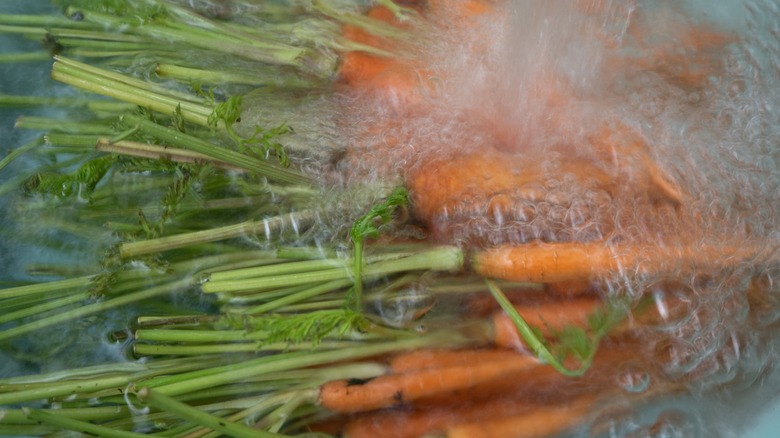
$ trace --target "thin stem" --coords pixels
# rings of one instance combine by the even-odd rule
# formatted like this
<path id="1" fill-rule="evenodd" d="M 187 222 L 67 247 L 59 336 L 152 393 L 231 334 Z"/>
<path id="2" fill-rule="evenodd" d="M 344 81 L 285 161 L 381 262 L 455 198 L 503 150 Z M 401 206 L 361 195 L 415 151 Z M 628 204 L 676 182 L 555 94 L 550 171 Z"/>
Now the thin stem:
<path id="1" fill-rule="evenodd" d="M 167 293 L 188 285 L 191 283 L 191 279 L 183 279 L 137 292 L 83 306 L 69 311 L 57 314 L 15 327 L 0 332 L 0 342 L 6 341 L 53 325 L 84 317 L 93 314 L 103 312 L 107 310 L 147 299 Z"/>
<path id="2" fill-rule="evenodd" d="M 165 385 L 160 385 L 153 379 L 144 382 L 142 386 L 155 388 L 159 391 L 170 396 L 175 396 L 214 387 L 225 384 L 240 382 L 261 374 L 326 364 L 372 356 L 390 352 L 434 345 L 442 346 L 450 343 L 459 344 L 466 340 L 454 334 L 446 337 L 438 336 L 425 336 L 384 343 L 359 344 L 353 347 L 321 352 L 315 351 L 307 351 L 288 353 L 281 353 L 251 360 L 240 363 L 207 369 L 191 373 L 183 373 L 166 379 Z"/>
<path id="3" fill-rule="evenodd" d="M 308 224 L 315 217 L 311 211 L 303 211 L 261 220 L 248 221 L 237 224 L 200 231 L 175 235 L 144 241 L 126 243 L 120 246 L 121 257 L 126 258 L 166 251 L 204 243 L 220 241 L 240 237 L 246 235 L 253 235 L 261 232 L 268 233 L 276 232 L 292 221 L 296 221 L 300 226 Z"/>
<path id="4" fill-rule="evenodd" d="M 485 279 L 486 284 L 491 293 L 501 307 L 514 324 L 517 329 L 520 336 L 526 344 L 540 360 L 550 365 L 556 370 L 562 374 L 569 377 L 578 377 L 583 375 L 588 370 L 597 349 L 593 348 L 590 355 L 582 361 L 579 367 L 573 370 L 568 368 L 559 361 L 547 348 L 531 327 L 517 311 L 509 300 L 495 283 L 495 282 L 489 279 Z"/>
<path id="5" fill-rule="evenodd" d="M 131 126 L 139 126 L 142 131 L 159 139 L 170 143 L 175 146 L 194 151 L 256 173 L 266 176 L 270 179 L 284 183 L 310 185 L 312 182 L 311 178 L 296 171 L 253 158 L 244 154 L 222 147 L 216 146 L 197 137 L 191 136 L 172 129 L 161 126 L 149 120 L 135 116 L 127 115 L 122 117 L 122 121 Z"/>
<path id="6" fill-rule="evenodd" d="M 159 389 L 155 390 L 148 388 L 142 388 L 137 391 L 137 397 L 141 400 L 151 405 L 160 410 L 172 413 L 180 417 L 214 430 L 222 432 L 230 436 L 242 438 L 278 438 L 284 436 L 277 434 L 264 431 L 248 427 L 241 424 L 231 422 L 219 417 L 214 416 L 195 408 L 180 402 L 171 397 L 164 394 Z"/>
<path id="7" fill-rule="evenodd" d="M 3 158 L 0 162 L 0 171 L 4 168 L 14 160 L 25 153 L 38 147 L 44 144 L 43 137 L 38 138 L 29 142 L 13 150 Z"/>
<path id="8" fill-rule="evenodd" d="M 28 409 L 27 414 L 29 418 L 77 432 L 84 432 L 102 437 L 111 438 L 137 438 L 146 437 L 147 435 L 128 431 L 118 430 L 71 418 L 53 413 L 54 411 L 47 411 Z"/>

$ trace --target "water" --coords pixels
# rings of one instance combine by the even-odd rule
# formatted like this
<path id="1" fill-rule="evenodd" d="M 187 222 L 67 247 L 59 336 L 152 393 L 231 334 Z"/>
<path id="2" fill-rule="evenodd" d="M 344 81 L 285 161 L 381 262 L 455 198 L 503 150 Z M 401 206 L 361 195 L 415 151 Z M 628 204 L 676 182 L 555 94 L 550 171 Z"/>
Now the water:
<path id="1" fill-rule="evenodd" d="M 340 103 L 346 117 L 358 117 L 366 123 L 349 125 L 343 140 L 364 155 L 366 167 L 335 166 L 347 181 L 397 175 L 412 182 L 431 157 L 444 156 L 453 162 L 476 153 L 505 170 L 510 180 L 538 165 L 541 175 L 507 191 L 459 193 L 441 204 L 430 201 L 430 215 L 423 217 L 439 239 L 477 245 L 538 240 L 555 241 L 617 239 L 636 243 L 667 242 L 684 233 L 697 243 L 760 241 L 771 255 L 778 243 L 776 201 L 780 184 L 780 117 L 778 113 L 780 72 L 780 12 L 774 2 L 761 0 L 714 5 L 703 0 L 682 2 L 648 2 L 577 1 L 578 9 L 562 2 L 517 1 L 499 4 L 465 36 L 445 28 L 433 30 L 414 58 L 426 60 L 432 84 L 417 101 L 404 100 L 409 96 L 351 96 Z M 658 403 L 638 411 L 627 408 L 613 414 L 606 408 L 580 436 L 651 437 L 732 436 L 771 437 L 771 412 L 752 425 L 756 411 L 774 412 L 780 379 L 772 365 L 777 356 L 776 322 L 780 312 L 777 269 L 754 272 L 751 266 L 739 266 L 717 278 L 682 276 L 657 287 L 655 280 L 636 289 L 653 295 L 659 322 L 650 329 L 671 339 L 651 346 L 667 377 L 697 376 L 691 395 Z M 37 249 L 4 233 L 0 243 L 1 279 L 28 280 L 22 269 L 28 264 L 88 253 L 90 248 Z M 2 66 L 2 93 L 48 95 L 69 92 L 47 80 L 48 62 Z M 614 381 L 630 394 L 651 391 L 657 380 L 642 363 L 628 363 Z M 400 327 L 417 319 L 420 289 L 409 289 L 414 300 L 381 302 Z M 90 329 L 95 361 L 122 360 L 121 345 L 107 343 L 104 327 Z M 33 134 L 11 130 L 16 111 L 2 110 L 2 152 L 33 138 Z M 643 218 L 642 207 L 656 202 L 681 212 L 682 220 L 660 214 Z M 581 175 L 581 167 L 627 182 L 621 188 Z M 0 12 L 34 12 L 51 11 L 40 4 L 1 5 Z M 1 359 L 0 376 L 23 372 L 25 364 Z M 1 47 L 31 47 L 37 44 L 5 37 Z M 667 303 L 683 301 L 685 312 L 670 315 Z M 646 155 L 659 165 L 657 174 L 649 171 L 643 159 Z M 392 148 L 380 147 L 390 139 L 402 139 Z M 0 173 L 0 183 L 12 178 L 9 169 Z M 51 369 L 66 368 L 74 363 L 51 363 Z M 30 164 L 20 161 L 13 169 L 18 172 Z M 632 150 L 631 141 L 641 142 L 640 151 Z M 686 194 L 683 203 L 675 199 L 678 191 Z M 427 201 L 418 191 L 418 204 Z M 619 159 L 624 149 L 629 159 Z"/>

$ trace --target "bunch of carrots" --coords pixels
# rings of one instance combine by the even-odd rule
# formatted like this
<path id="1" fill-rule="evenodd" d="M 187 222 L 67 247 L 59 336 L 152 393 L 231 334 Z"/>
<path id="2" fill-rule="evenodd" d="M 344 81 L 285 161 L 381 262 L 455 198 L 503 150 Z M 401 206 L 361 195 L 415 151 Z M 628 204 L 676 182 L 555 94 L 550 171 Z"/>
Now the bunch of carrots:
<path id="1" fill-rule="evenodd" d="M 522 335 L 522 327 L 491 299 L 475 298 L 468 304 L 464 317 L 488 317 L 490 329 L 484 344 L 462 349 L 418 350 L 382 358 L 387 367 L 386 374 L 370 379 L 335 380 L 322 386 L 318 403 L 336 415 L 311 428 L 348 437 L 548 437 L 585 424 L 595 411 L 615 400 L 645 401 L 683 390 L 690 381 L 671 378 L 663 370 L 664 359 L 677 360 L 680 353 L 653 327 L 690 310 L 694 293 L 657 303 L 640 293 L 598 339 L 602 343 L 583 375 L 571 379 L 556 369 Z M 543 180 L 546 172 L 529 160 L 517 172 L 518 155 L 497 145 L 485 145 L 475 152 L 459 152 L 452 156 L 418 155 L 410 160 L 399 151 L 397 158 L 407 164 L 401 176 L 412 195 L 412 215 L 427 228 L 431 240 L 448 242 L 454 239 L 472 250 L 468 261 L 471 271 L 486 278 L 544 284 L 543 292 L 523 290 L 508 294 L 513 307 L 541 338 L 551 338 L 574 326 L 591 335 L 595 329 L 593 317 L 605 308 L 606 285 L 598 279 L 615 278 L 620 272 L 647 278 L 684 277 L 702 272 L 711 273 L 760 258 L 760 245 L 697 244 L 680 235 L 673 245 L 638 244 L 630 239 L 601 240 L 610 232 L 586 234 L 587 239 L 573 239 L 562 233 L 547 243 L 521 233 L 518 241 L 504 235 L 488 236 L 468 227 L 478 218 L 489 216 L 510 221 L 517 217 L 517 203 L 539 201 L 532 192 L 517 193 L 519 187 Z M 573 158 L 556 170 L 577 178 L 581 186 L 607 194 L 595 208 L 607 208 L 613 203 L 633 202 L 650 216 L 687 214 L 683 206 L 688 195 L 651 157 L 650 151 L 639 135 L 623 124 L 606 122 L 591 138 L 592 155 Z M 401 110 L 388 112 L 387 125 L 403 123 L 404 118 L 426 113 L 426 93 L 437 85 L 426 65 L 419 60 L 354 51 L 343 55 L 340 76 L 342 90 Z M 682 36 L 698 57 L 673 70 L 668 66 L 676 61 L 674 49 L 654 51 L 653 56 L 637 60 L 618 58 L 611 61 L 619 68 L 653 70 L 682 87 L 698 88 L 706 76 L 717 73 L 716 51 L 734 40 L 731 36 L 704 29 L 687 29 Z M 403 1 L 403 7 L 392 9 L 380 5 L 369 10 L 366 16 L 405 30 L 421 24 L 461 28 L 466 31 L 501 5 L 489 0 L 431 1 Z M 346 25 L 345 38 L 391 53 L 397 41 L 367 32 L 356 25 Z M 549 80 L 560 85 L 547 91 L 550 104 L 566 98 L 567 88 L 558 80 Z M 405 138 L 390 137 L 368 147 L 399 149 Z M 598 14 L 605 6 L 599 2 L 575 2 L 585 13 Z M 627 380 L 652 382 L 650 389 L 626 390 Z M 564 370 L 571 370 L 578 362 L 562 358 Z M 641 42 L 641 24 L 630 29 Z M 352 150 L 353 159 L 358 159 L 365 150 Z M 599 226 L 608 230 L 613 216 Z M 381 126 L 372 128 L 371 134 L 385 129 Z"/>
<path id="2" fill-rule="evenodd" d="M 403 124 L 431 114 L 435 96 L 448 81 L 447 70 L 427 62 L 424 38 L 445 33 L 470 37 L 465 49 L 476 53 L 491 46 L 479 23 L 504 19 L 509 0 L 378 0 L 364 15 L 341 15 L 341 37 L 328 41 L 343 48 L 335 89 L 345 103 L 340 126 L 346 137 L 357 132 L 338 165 L 347 171 L 346 182 L 359 181 L 369 171 L 406 189 L 365 217 L 363 234 L 350 234 L 355 252 L 352 259 L 304 255 L 289 258 L 237 253 L 227 266 L 209 273 L 200 290 L 228 303 L 223 314 L 152 318 L 134 332 L 136 355 L 197 355 L 207 362 L 200 370 L 187 356 L 151 363 L 148 374 L 108 376 L 86 386 L 80 376 L 54 383 L 22 383 L 0 392 L 4 406 L 44 399 L 54 402 L 73 397 L 91 410 L 93 399 L 121 409 L 130 400 L 149 404 L 161 423 L 177 416 L 192 423 L 159 426 L 163 433 L 191 436 L 277 436 L 281 430 L 346 437 L 546 438 L 587 426 L 594 437 L 609 433 L 609 425 L 595 421 L 599 412 L 617 402 L 637 406 L 679 393 L 726 366 L 728 352 L 696 356 L 706 346 L 687 344 L 688 329 L 705 330 L 708 306 L 725 302 L 707 295 L 733 287 L 747 288 L 746 301 L 757 308 L 772 306 L 773 278 L 760 268 L 777 265 L 777 252 L 761 243 L 696 234 L 698 214 L 685 206 L 693 194 L 653 158 L 652 148 L 635 128 L 616 120 L 603 120 L 581 137 L 582 147 L 564 144 L 545 151 L 517 146 L 521 133 L 485 114 L 460 112 L 466 130 L 476 130 L 485 143 L 472 147 L 413 143 Z M 722 68 L 719 55 L 734 37 L 702 26 L 669 29 L 684 48 L 645 38 L 652 20 L 639 14 L 626 31 L 641 52 L 637 59 L 615 52 L 605 64 L 628 75 L 646 70 L 685 90 L 697 89 Z M 439 307 L 422 299 L 413 319 L 430 314 L 431 330 L 392 325 L 371 316 L 357 294 L 372 279 L 404 273 L 398 283 L 417 281 L 432 271 L 446 272 L 457 297 Z M 151 239 L 172 248 L 227 239 L 282 226 L 289 217 L 295 231 L 310 226 L 314 213 L 304 211 L 218 229 L 216 233 L 183 233 Z M 80 420 L 78 411 L 25 409 L 0 416 L 29 426 L 32 420 L 101 436 L 134 436 L 134 424 Z M 567 102 L 578 92 L 565 77 L 536 77 L 530 98 L 551 112 L 539 122 L 549 132 L 565 124 Z M 227 151 L 217 154 L 202 145 L 196 159 L 260 174 L 273 170 L 280 183 L 309 180 L 308 176 Z M 259 320 L 306 322 L 299 332 L 326 327 L 321 338 L 273 339 L 270 325 L 252 326 Z M 183 148 L 198 149 L 198 139 L 138 117 L 124 117 L 132 132 L 168 134 Z M 582 14 L 598 17 L 613 3 L 600 0 L 576 0 L 570 4 Z M 437 121 L 456 127 L 462 120 L 446 121 L 438 108 L 426 139 L 439 139 Z M 429 250 L 407 253 L 409 236 L 418 237 L 422 229 Z M 99 140 L 98 148 L 146 146 L 121 140 Z M 595 26 L 591 37 L 608 47 L 619 43 Z M 118 250 L 127 262 L 142 251 L 131 241 Z M 225 365 L 222 353 L 263 353 Z M 331 19 L 341 14 L 320 1 L 311 3 Z M 54 70 L 88 68 L 62 58 Z M 394 218 L 399 233 L 380 233 L 379 228 Z M 250 397 L 233 405 L 222 405 L 234 392 Z M 155 109 L 161 113 L 183 115 L 180 105 Z M 360 110 L 367 106 L 377 109 L 366 122 Z M 408 217 L 393 216 L 408 199 Z M 561 160 L 539 160 L 543 152 L 565 157 Z M 382 250 L 385 244 L 401 243 L 402 251 Z M 8 339 L 34 326 L 3 332 Z M 142 292 L 148 299 L 163 290 L 163 286 Z M 188 336 L 194 346 L 188 353 L 182 346 Z M 172 147 L 158 147 L 173 161 Z M 231 38 L 244 39 L 243 31 L 231 31 Z M 324 315 L 342 318 L 330 326 Z M 175 332 L 179 339 L 160 339 Z M 441 132 L 441 143 L 453 137 Z"/>

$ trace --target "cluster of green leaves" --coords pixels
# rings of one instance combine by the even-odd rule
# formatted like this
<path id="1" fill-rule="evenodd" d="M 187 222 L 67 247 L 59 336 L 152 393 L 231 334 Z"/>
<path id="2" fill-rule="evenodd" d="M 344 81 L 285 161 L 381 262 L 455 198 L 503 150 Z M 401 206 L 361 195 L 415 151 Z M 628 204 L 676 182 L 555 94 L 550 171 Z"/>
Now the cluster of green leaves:
<path id="1" fill-rule="evenodd" d="M 285 168 L 291 164 L 283 146 L 278 140 L 282 136 L 293 132 L 291 127 L 284 123 L 274 128 L 266 129 L 258 126 L 252 135 L 246 138 L 240 136 L 234 129 L 234 124 L 240 121 L 242 96 L 231 96 L 226 100 L 216 105 L 208 120 L 210 127 L 216 129 L 221 121 L 227 133 L 236 144 L 239 151 L 258 158 L 265 159 L 272 153 L 278 160 Z"/>
<path id="2" fill-rule="evenodd" d="M 70 7 L 80 8 L 102 12 L 117 17 L 125 17 L 132 18 L 132 24 L 139 24 L 164 21 L 169 15 L 167 10 L 162 4 L 154 2 L 141 2 L 129 0 L 53 0 L 54 4 L 64 9 Z"/>
<path id="3" fill-rule="evenodd" d="M 289 315 L 277 314 L 271 314 L 260 317 L 255 317 L 248 321 L 238 319 L 232 322 L 233 327 L 245 328 L 252 331 L 262 331 L 267 334 L 264 338 L 264 343 L 280 343 L 297 344 L 308 342 L 315 346 L 319 344 L 327 337 L 331 336 L 339 338 L 347 337 L 352 333 L 360 332 L 360 328 L 368 323 L 362 313 L 353 311 L 349 309 L 332 309 L 330 310 L 317 310 L 309 312 Z"/>
<path id="4" fill-rule="evenodd" d="M 77 193 L 81 198 L 88 199 L 97 186 L 119 159 L 112 155 L 103 155 L 85 162 L 75 171 L 67 174 L 39 172 L 25 182 L 25 190 L 29 193 L 37 193 L 55 196 L 59 198 L 66 198 Z"/>
<path id="5" fill-rule="evenodd" d="M 393 215 L 397 208 L 407 206 L 409 202 L 408 191 L 403 187 L 397 187 L 381 202 L 373 206 L 369 211 L 354 222 L 349 232 L 349 236 L 353 244 L 353 256 L 355 285 L 350 291 L 347 297 L 347 307 L 357 311 L 361 311 L 362 305 L 363 282 L 362 278 L 363 258 L 363 250 L 365 239 L 376 238 L 380 235 L 380 229 L 391 221 Z"/>

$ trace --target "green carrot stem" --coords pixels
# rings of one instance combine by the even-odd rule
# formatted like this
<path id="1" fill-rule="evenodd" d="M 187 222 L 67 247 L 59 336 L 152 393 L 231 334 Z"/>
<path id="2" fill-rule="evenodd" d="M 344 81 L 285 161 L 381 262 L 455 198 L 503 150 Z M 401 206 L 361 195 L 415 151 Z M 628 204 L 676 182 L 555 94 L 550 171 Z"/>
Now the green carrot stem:
<path id="1" fill-rule="evenodd" d="M 43 136 L 47 144 L 63 147 L 68 146 L 83 149 L 94 147 L 100 137 L 101 136 L 95 135 L 63 134 L 58 133 L 50 133 Z"/>
<path id="2" fill-rule="evenodd" d="M 242 438 L 258 438 L 284 437 L 281 435 L 252 428 L 236 423 L 230 422 L 222 418 L 214 416 L 195 408 L 180 402 L 171 397 L 166 395 L 158 389 L 154 390 L 147 388 L 142 388 L 137 391 L 137 396 L 140 400 L 149 404 L 159 410 L 172 413 L 185 419 L 204 426 L 224 433 L 230 436 Z"/>
<path id="3" fill-rule="evenodd" d="M 111 309 L 165 294 L 190 284 L 191 280 L 187 279 L 183 279 L 137 292 L 82 306 L 78 308 L 44 318 L 11 328 L 0 332 L 0 342 L 15 338 L 46 327 L 76 319 Z"/>
<path id="4" fill-rule="evenodd" d="M 592 349 L 590 355 L 582 361 L 577 369 L 569 369 L 556 358 L 547 348 L 544 343 L 519 313 L 508 299 L 493 281 L 489 279 L 485 279 L 486 284 L 491 293 L 501 307 L 513 322 L 525 344 L 529 347 L 540 360 L 548 364 L 563 375 L 571 377 L 578 377 L 583 375 L 589 368 L 595 355 L 596 348 Z"/>
<path id="5" fill-rule="evenodd" d="M 121 406 L 105 406 L 103 407 L 71 408 L 47 409 L 39 411 L 63 417 L 86 421 L 104 421 L 126 415 L 130 412 L 127 407 Z M 2 416 L 0 419 L 0 424 L 4 423 L 21 425 L 28 424 L 36 424 L 37 420 L 32 419 L 21 409 L 8 409 L 2 411 Z"/>
<path id="6" fill-rule="evenodd" d="M 129 26 L 121 19 L 104 14 L 70 7 L 66 9 L 66 14 L 81 13 L 87 21 L 96 22 L 116 28 L 126 28 L 126 32 L 171 43 L 185 43 L 197 47 L 229 54 L 242 58 L 274 64 L 285 65 L 302 68 L 302 60 L 306 58 L 307 49 L 271 42 L 255 40 L 251 43 L 237 39 L 223 33 L 209 31 L 192 26 L 177 28 L 169 22 L 165 25 L 146 23 L 142 26 Z"/>
<path id="7" fill-rule="evenodd" d="M 37 15 L 15 14 L 0 14 L 0 24 L 23 26 L 29 26 L 47 28 L 57 27 L 62 28 L 87 29 L 95 28 L 95 25 L 87 22 L 74 20 L 64 17 L 56 15 Z"/>
<path id="8" fill-rule="evenodd" d="M 397 259 L 383 260 L 367 264 L 362 270 L 362 278 L 373 278 L 400 272 L 421 270 L 454 271 L 462 268 L 463 254 L 459 249 L 454 247 L 439 247 L 424 252 Z M 210 281 L 202 285 L 202 290 L 207 293 L 220 292 L 237 292 L 314 283 L 346 279 L 354 279 L 354 271 L 346 267 L 329 269 L 291 274 L 270 276 L 256 279 L 249 279 L 218 281 Z"/>
<path id="9" fill-rule="evenodd" d="M 268 312 L 321 295 L 328 292 L 346 287 L 352 282 L 349 278 L 342 280 L 337 280 L 333 281 L 309 288 L 299 292 L 285 296 L 267 303 L 246 309 L 239 313 L 246 314 L 255 315 Z"/>
<path id="10" fill-rule="evenodd" d="M 51 75 L 52 79 L 88 91 L 148 108 L 167 115 L 174 114 L 179 107 L 183 117 L 189 121 L 204 126 L 208 126 L 208 116 L 203 114 L 203 110 L 200 106 L 178 101 L 168 97 L 149 93 L 109 79 L 95 77 L 91 78 L 79 77 L 71 74 L 72 69 L 60 67 L 55 63 Z"/>
<path id="11" fill-rule="evenodd" d="M 267 343 L 243 343 L 208 345 L 163 345 L 138 343 L 133 346 L 135 354 L 142 356 L 159 356 L 163 355 L 182 356 L 194 356 L 220 354 L 249 353 L 291 351 L 313 351 L 316 347 L 318 351 L 332 350 L 354 346 L 356 342 L 344 341 L 332 341 L 319 343 L 303 342 L 292 344 L 287 342 Z"/>
<path id="12" fill-rule="evenodd" d="M 47 52 L 43 51 L 37 51 L 33 52 L 13 53 L 8 53 L 0 54 L 0 63 L 20 63 L 27 62 L 46 61 L 51 59 L 51 54 Z"/>
<path id="13" fill-rule="evenodd" d="M 213 110 L 205 106 L 206 99 L 189 93 L 175 91 L 158 84 L 138 79 L 112 71 L 100 68 L 65 57 L 58 55 L 54 57 L 55 61 L 54 67 L 78 77 L 90 79 L 104 78 L 115 83 L 124 84 L 136 90 L 142 90 L 155 96 L 166 97 L 170 98 L 169 102 L 184 105 L 188 103 L 192 105 L 189 109 L 195 112 L 205 115 L 209 115 Z"/>
<path id="14" fill-rule="evenodd" d="M 0 289 L 0 299 L 5 299 L 14 297 L 34 295 L 40 295 L 59 290 L 78 289 L 84 288 L 88 286 L 93 276 L 84 276 L 77 278 L 40 283 L 4 289 Z"/>
<path id="15" fill-rule="evenodd" d="M 35 401 L 56 397 L 68 396 L 78 394 L 90 393 L 111 388 L 123 389 L 134 380 L 137 376 L 130 374 L 125 375 L 104 377 L 73 381 L 71 382 L 52 382 L 47 385 L 30 389 L 4 393 L 0 393 L 0 406 L 11 405 L 24 402 Z"/>
<path id="16" fill-rule="evenodd" d="M 42 304 L 30 306 L 16 311 L 7 311 L 0 315 L 0 324 L 21 319 L 27 317 L 39 314 L 52 310 L 62 308 L 66 306 L 87 300 L 91 294 L 84 292 L 65 297 L 60 299 L 52 300 Z"/>
<path id="17" fill-rule="evenodd" d="M 53 131 L 77 134 L 88 134 L 109 135 L 113 134 L 112 128 L 107 124 L 88 122 L 73 122 L 56 119 L 32 116 L 22 116 L 17 119 L 14 126 L 17 129 L 39 130 L 46 131 Z"/>
<path id="18" fill-rule="evenodd" d="M 130 141 L 122 141 L 112 142 L 105 138 L 99 138 L 95 146 L 98 151 L 130 156 L 153 159 L 164 159 L 176 162 L 184 163 L 209 162 L 218 167 L 234 170 L 241 170 L 240 168 L 214 159 L 205 155 L 186 150 Z"/>
<path id="19" fill-rule="evenodd" d="M 267 337 L 267 332 L 263 331 L 225 330 L 165 329 L 136 329 L 134 338 L 138 341 L 170 342 L 191 343 L 237 342 L 259 341 Z"/>
<path id="20" fill-rule="evenodd" d="M 13 150 L 3 158 L 0 162 L 0 170 L 1 170 L 11 163 L 15 159 L 29 151 L 41 146 L 44 142 L 42 137 L 41 137 L 29 142 Z"/>
<path id="21" fill-rule="evenodd" d="M 315 218 L 311 211 L 303 211 L 261 220 L 255 220 L 213 229 L 175 235 L 151 240 L 127 243 L 120 246 L 121 257 L 126 258 L 166 251 L 209 242 L 213 242 L 235 238 L 245 235 L 255 235 L 262 232 L 268 234 L 276 232 L 284 227 L 288 226 L 291 221 L 295 221 L 301 226 L 305 226 Z"/>
<path id="22" fill-rule="evenodd" d="M 309 260 L 296 262 L 280 263 L 229 271 L 217 272 L 211 274 L 210 281 L 220 281 L 262 277 L 270 275 L 276 275 L 309 272 L 327 269 L 348 267 L 351 261 L 342 259 L 321 259 L 319 260 Z"/>
<path id="23" fill-rule="evenodd" d="M 155 388 L 158 391 L 170 396 L 175 396 L 231 383 L 237 383 L 261 374 L 301 368 L 373 356 L 394 351 L 404 350 L 433 345 L 441 346 L 451 344 L 459 344 L 466 341 L 456 334 L 446 336 L 424 336 L 384 343 L 367 343 L 331 351 L 307 351 L 287 353 L 281 353 L 250 360 L 240 363 L 222 366 L 189 373 L 182 373 L 159 381 L 166 383 L 161 386 L 154 378 L 143 382 L 140 386 Z"/>
<path id="24" fill-rule="evenodd" d="M 198 152 L 213 158 L 268 177 L 273 180 L 284 183 L 308 185 L 312 183 L 311 178 L 296 171 L 254 158 L 226 148 L 217 146 L 196 137 L 182 133 L 172 129 L 161 126 L 151 121 L 135 116 L 127 115 L 122 117 L 123 122 L 131 126 L 139 126 L 142 131 L 174 146 Z"/>
<path id="25" fill-rule="evenodd" d="M 136 438 L 145 437 L 148 435 L 128 431 L 116 430 L 65 416 L 55 414 L 56 411 L 47 411 L 27 409 L 27 414 L 29 418 L 77 432 L 83 432 L 106 438 Z"/>

